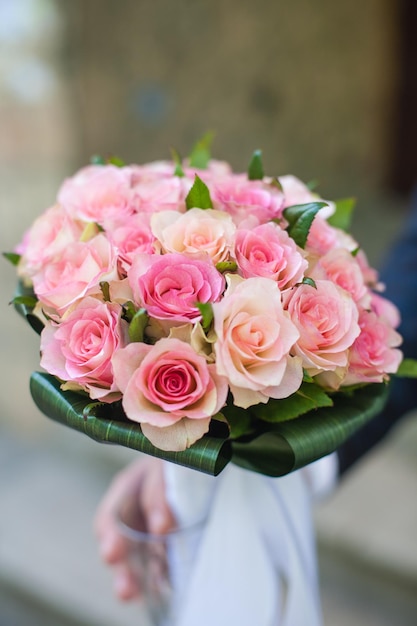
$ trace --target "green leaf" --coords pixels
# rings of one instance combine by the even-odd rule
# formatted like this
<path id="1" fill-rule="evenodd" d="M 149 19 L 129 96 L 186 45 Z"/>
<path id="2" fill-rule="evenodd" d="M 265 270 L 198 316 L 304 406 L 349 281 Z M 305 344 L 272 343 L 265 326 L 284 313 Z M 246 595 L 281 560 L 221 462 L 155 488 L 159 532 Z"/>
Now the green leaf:
<path id="1" fill-rule="evenodd" d="M 234 261 L 221 261 L 223 262 L 218 262 L 215 267 L 218 271 L 222 273 L 229 272 L 236 272 L 238 268 L 237 263 Z"/>
<path id="2" fill-rule="evenodd" d="M 356 198 L 345 198 L 337 200 L 335 204 L 336 209 L 334 214 L 328 218 L 328 223 L 335 227 L 345 231 L 349 230 L 353 213 L 356 203 Z"/>
<path id="3" fill-rule="evenodd" d="M 232 442 L 233 455 L 232 462 L 247 469 L 275 477 L 285 475 L 310 463 L 334 451 L 351 436 L 374 417 L 380 413 L 384 406 L 388 395 L 388 384 L 372 384 L 356 390 L 351 394 L 337 393 L 333 399 L 333 407 L 321 408 L 292 420 L 273 425 L 265 423 L 265 430 L 260 435 Z"/>
<path id="4" fill-rule="evenodd" d="M 104 301 L 106 302 L 110 302 L 111 301 L 110 292 L 110 287 L 108 282 L 106 281 L 101 281 L 99 284 L 100 289 L 102 293 Z"/>
<path id="5" fill-rule="evenodd" d="M 264 173 L 262 161 L 262 150 L 254 150 L 248 169 L 248 180 L 262 180 L 264 177 Z"/>
<path id="6" fill-rule="evenodd" d="M 204 331 L 208 330 L 211 325 L 214 318 L 213 309 L 211 303 L 197 303 L 196 305 L 202 315 L 202 320 L 201 324 Z"/>
<path id="7" fill-rule="evenodd" d="M 303 382 L 307 382 L 312 383 L 314 382 L 314 378 L 304 369 L 303 370 Z"/>
<path id="8" fill-rule="evenodd" d="M 200 179 L 198 175 L 195 175 L 195 179 L 194 183 L 189 192 L 186 198 L 186 204 L 187 210 L 192 208 L 209 209 L 213 208 L 212 200 L 211 199 L 209 190 L 206 184 Z"/>
<path id="9" fill-rule="evenodd" d="M 328 205 L 323 202 L 313 202 L 299 205 L 295 205 L 288 207 L 284 210 L 283 214 L 288 223 L 287 232 L 300 247 L 304 248 L 306 243 L 309 231 L 312 223 L 319 210 Z"/>
<path id="10" fill-rule="evenodd" d="M 409 358 L 405 358 L 401 363 L 397 372 L 394 376 L 412 378 L 417 378 L 417 360 Z"/>
<path id="11" fill-rule="evenodd" d="M 20 260 L 21 256 L 20 254 L 14 253 L 3 252 L 3 257 L 9 261 L 13 266 L 17 266 Z"/>
<path id="12" fill-rule="evenodd" d="M 37 407 L 48 417 L 73 429 L 81 432 L 98 442 L 117 444 L 197 470 L 214 476 L 218 475 L 231 459 L 231 447 L 228 438 L 228 426 L 217 420 L 212 420 L 210 432 L 184 452 L 165 452 L 153 446 L 141 431 L 140 425 L 127 419 L 119 403 L 107 404 L 91 402 L 90 398 L 71 391 L 61 391 L 59 380 L 48 374 L 34 371 L 30 380 L 30 390 Z"/>
<path id="13" fill-rule="evenodd" d="M 213 132 L 209 131 L 195 144 L 193 148 L 189 158 L 190 166 L 194 168 L 201 169 L 206 169 L 210 160 L 211 156 L 210 150 L 211 146 L 214 136 Z"/>
<path id="14" fill-rule="evenodd" d="M 133 302 L 129 301 L 125 303 L 124 303 L 122 308 L 124 312 L 122 316 L 124 320 L 128 321 L 130 323 L 136 313 L 136 308 Z"/>
<path id="15" fill-rule="evenodd" d="M 272 187 L 277 189 L 281 192 L 284 192 L 283 187 L 278 177 L 274 177 L 270 182 L 269 185 Z"/>
<path id="16" fill-rule="evenodd" d="M 180 178 L 185 176 L 184 172 L 181 166 L 177 164 L 175 167 L 174 172 L 174 176 L 176 176 Z"/>
<path id="17" fill-rule="evenodd" d="M 103 165 L 110 164 L 114 165 L 118 167 L 125 167 L 125 162 L 121 158 L 115 155 L 112 155 L 106 158 L 105 158 L 100 155 L 95 154 L 90 157 L 90 163 L 93 165 Z"/>
<path id="18" fill-rule="evenodd" d="M 90 158 L 90 163 L 93 165 L 105 165 L 106 161 L 105 160 L 102 156 L 98 155 L 92 155 Z"/>
<path id="19" fill-rule="evenodd" d="M 319 180 L 317 179 L 312 179 L 306 183 L 306 187 L 311 191 L 314 191 L 319 185 Z"/>
<path id="20" fill-rule="evenodd" d="M 149 321 L 149 317 L 145 309 L 141 308 L 134 314 L 132 319 L 130 323 L 128 332 L 131 342 L 144 342 L 144 332 L 147 325 Z"/>
<path id="21" fill-rule="evenodd" d="M 32 312 L 37 300 L 32 288 L 24 285 L 22 281 L 19 281 L 17 285 L 15 295 L 12 301 L 17 312 L 24 317 L 37 334 L 41 333 L 44 327 L 44 325 L 40 319 L 35 315 Z"/>
<path id="22" fill-rule="evenodd" d="M 227 406 L 223 407 L 222 412 L 225 417 L 230 428 L 230 435 L 232 439 L 238 438 L 253 432 L 253 421 L 250 411 L 237 407 L 232 404 L 228 404 Z"/>
<path id="23" fill-rule="evenodd" d="M 309 285 L 317 289 L 317 286 L 314 280 L 310 277 L 304 277 L 301 282 L 301 284 L 304 284 Z"/>
<path id="24" fill-rule="evenodd" d="M 287 398 L 278 400 L 270 399 L 267 404 L 259 404 L 251 407 L 251 410 L 258 418 L 271 423 L 277 423 L 294 419 L 310 411 L 320 407 L 333 406 L 333 401 L 322 388 L 312 383 L 303 382 L 299 390 L 294 394 Z"/>
<path id="25" fill-rule="evenodd" d="M 125 167 L 125 162 L 121 158 L 115 155 L 112 155 L 106 158 L 105 158 L 100 155 L 95 154 L 90 157 L 90 163 L 93 165 L 103 165 L 110 164 L 114 165 L 118 167 Z"/>
<path id="26" fill-rule="evenodd" d="M 26 296 L 22 295 L 23 296 L 17 296 L 12 299 L 11 304 L 16 305 L 22 305 L 28 308 L 33 309 L 36 305 L 37 301 L 36 297 L 30 295 Z"/>
<path id="27" fill-rule="evenodd" d="M 115 155 L 112 156 L 111 156 L 107 159 L 107 163 L 110 164 L 114 165 L 118 167 L 123 167 L 126 165 L 124 161 L 119 157 Z"/>
<path id="28" fill-rule="evenodd" d="M 171 153 L 172 159 L 175 164 L 175 166 L 174 175 L 178 177 L 184 177 L 185 175 L 182 166 L 182 160 L 178 152 L 173 148 L 171 148 Z"/>

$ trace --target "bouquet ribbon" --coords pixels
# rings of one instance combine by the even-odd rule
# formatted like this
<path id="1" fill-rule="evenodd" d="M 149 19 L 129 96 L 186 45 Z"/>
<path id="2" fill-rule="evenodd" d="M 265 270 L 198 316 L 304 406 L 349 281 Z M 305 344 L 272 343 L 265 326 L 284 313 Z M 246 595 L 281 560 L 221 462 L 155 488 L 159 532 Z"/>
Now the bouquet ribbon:
<path id="1" fill-rule="evenodd" d="M 205 498 L 210 513 L 192 569 L 188 574 L 189 581 L 186 597 L 178 624 L 182 626 L 229 626 L 233 624 L 248 626 L 320 626 L 322 622 L 318 587 L 316 558 L 311 510 L 312 486 L 325 458 L 308 467 L 277 479 L 242 469 L 232 464 L 228 465 L 219 477 L 215 478 L 168 463 L 164 464 L 168 499 L 181 525 L 192 521 Z"/>

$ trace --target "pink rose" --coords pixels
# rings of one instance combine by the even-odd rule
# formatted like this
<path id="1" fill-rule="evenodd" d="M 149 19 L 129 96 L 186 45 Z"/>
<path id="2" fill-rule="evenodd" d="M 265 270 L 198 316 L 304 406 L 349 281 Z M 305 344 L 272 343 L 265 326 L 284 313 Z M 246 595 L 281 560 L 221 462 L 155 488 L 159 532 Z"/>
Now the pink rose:
<path id="1" fill-rule="evenodd" d="M 137 254 L 153 254 L 155 251 L 154 246 L 155 238 L 151 231 L 149 215 L 144 212 L 139 214 L 135 214 L 126 219 L 124 224 L 116 228 L 108 233 L 108 238 L 114 246 L 117 252 L 118 261 L 118 265 L 121 275 L 126 276 L 128 271 L 134 259 Z"/>
<path id="2" fill-rule="evenodd" d="M 173 178 L 175 175 L 176 164 L 172 161 L 161 160 L 139 165 L 134 164 L 129 166 L 132 176 L 132 184 L 135 186 L 145 183 L 154 182 L 166 178 Z M 190 166 L 188 160 L 183 161 L 182 167 L 186 180 L 190 181 L 190 186 L 194 181 L 196 173 L 199 177 L 206 182 L 210 181 L 216 178 L 221 178 L 230 175 L 232 172 L 230 165 L 226 162 L 212 159 L 208 163 L 206 169 L 201 169 Z"/>
<path id="3" fill-rule="evenodd" d="M 131 174 L 131 178 L 132 186 L 135 187 L 144 183 L 154 182 L 166 178 L 171 178 L 174 176 L 175 166 L 172 161 L 160 160 L 141 165 L 133 164 L 128 166 Z"/>
<path id="4" fill-rule="evenodd" d="M 140 255 L 135 259 L 129 272 L 128 277 L 136 302 L 145 308 L 150 316 L 160 319 L 169 319 L 178 322 L 198 321 L 202 318 L 196 303 L 216 302 L 220 298 L 224 288 L 224 277 L 214 266 L 211 261 L 188 258 L 180 254 L 167 254 L 162 256 L 154 255 Z"/>
<path id="5" fill-rule="evenodd" d="M 316 288 L 310 285 L 303 284 L 286 293 L 284 297 L 284 303 L 292 321 L 299 331 L 300 336 L 293 349 L 293 353 L 301 357 L 303 361 L 303 366 L 311 376 L 318 374 L 323 371 L 331 371 L 347 365 L 349 349 L 360 332 L 358 321 L 358 308 L 349 293 L 331 281 L 327 280 L 316 280 Z"/>
<path id="6" fill-rule="evenodd" d="M 314 279 L 327 279 L 332 281 L 350 293 L 355 302 L 360 302 L 364 305 L 369 305 L 370 301 L 370 295 L 364 280 L 361 268 L 356 259 L 349 251 L 344 248 L 335 248 L 330 250 L 323 256 L 318 261 L 309 275 Z"/>
<path id="7" fill-rule="evenodd" d="M 215 366 L 206 362 L 205 358 L 197 354 L 189 344 L 174 338 L 164 338 L 152 346 L 141 343 L 132 343 L 114 354 L 113 361 L 115 379 L 123 394 L 123 406 L 129 419 L 140 423 L 144 434 L 160 448 L 174 450 L 183 450 L 196 440 L 190 442 L 190 433 L 197 432 L 199 438 L 207 431 L 210 420 L 225 405 L 227 394 L 227 381 L 217 375 Z M 196 430 L 189 424 L 188 420 L 200 422 Z M 164 445 L 164 433 L 167 437 L 168 447 Z M 170 429 L 165 434 L 165 428 Z M 179 427 L 172 429 L 175 424 Z"/>
<path id="8" fill-rule="evenodd" d="M 371 310 L 376 314 L 378 318 L 383 318 L 393 328 L 398 328 L 400 324 L 401 320 L 400 312 L 396 305 L 379 294 L 371 291 Z"/>
<path id="9" fill-rule="evenodd" d="M 47 210 L 37 218 L 26 234 L 23 241 L 17 250 L 22 256 L 19 266 L 18 272 L 21 277 L 30 277 L 41 270 L 49 261 L 61 253 L 69 244 L 79 240 L 86 225 L 71 218 L 60 205 L 55 205 Z"/>
<path id="10" fill-rule="evenodd" d="M 57 310 L 60 315 L 76 300 L 91 294 L 100 292 L 99 282 L 104 281 L 111 281 L 118 278 L 116 266 L 116 260 L 113 248 L 107 239 L 102 233 L 85 242 L 75 242 L 67 246 L 60 255 L 50 261 L 43 270 L 33 277 L 33 285 L 36 295 L 43 304 Z"/>
<path id="11" fill-rule="evenodd" d="M 92 297 L 87 297 L 70 310 L 59 323 L 47 323 L 41 335 L 41 366 L 48 372 L 67 382 L 62 385 L 63 389 L 85 390 L 92 399 L 108 402 L 113 402 L 121 397 L 120 391 L 114 381 L 111 361 L 113 353 L 127 344 L 128 323 L 121 319 L 122 309 L 120 305 L 101 301 Z"/>
<path id="12" fill-rule="evenodd" d="M 159 178 L 152 180 L 141 179 L 134 185 L 132 190 L 135 207 L 137 212 L 152 213 L 165 210 L 173 210 L 181 212 L 185 212 L 185 198 L 189 189 L 189 184 L 181 178 L 176 176 Z"/>
<path id="13" fill-rule="evenodd" d="M 279 176 L 279 182 L 282 187 L 284 195 L 284 203 L 285 207 L 308 203 L 314 201 L 316 197 L 304 182 L 303 182 L 294 175 L 285 175 L 283 176 Z"/>
<path id="14" fill-rule="evenodd" d="M 352 252 L 358 248 L 357 242 L 348 234 L 343 231 L 332 226 L 322 217 L 317 214 L 313 221 L 308 235 L 306 249 L 308 252 L 318 256 L 322 256 L 335 247 L 342 247 Z"/>
<path id="15" fill-rule="evenodd" d="M 190 180 L 194 181 L 196 173 L 206 184 L 215 180 L 227 177 L 232 174 L 232 170 L 230 166 L 227 162 L 214 159 L 210 159 L 205 170 L 189 166 L 186 161 L 184 169 L 185 174 Z"/>
<path id="16" fill-rule="evenodd" d="M 387 374 L 396 372 L 402 359 L 402 353 L 398 348 L 402 341 L 401 337 L 390 325 L 386 319 L 378 317 L 374 312 L 362 310 L 359 318 L 360 334 L 355 341 L 349 353 L 349 366 L 347 374 L 343 381 L 342 385 L 350 385 L 360 383 L 382 382 L 388 378 Z"/>
<path id="17" fill-rule="evenodd" d="M 258 224 L 264 223 L 273 219 L 281 217 L 283 208 L 283 194 L 279 189 L 269 186 L 258 180 L 248 180 L 247 175 L 232 175 L 214 182 L 212 193 L 212 198 L 215 208 L 220 210 L 225 211 L 231 215 L 235 224 L 244 226 L 246 221 L 250 218 Z"/>
<path id="18" fill-rule="evenodd" d="M 296 177 L 292 175 L 279 176 L 279 182 L 282 187 L 284 195 L 284 204 L 285 208 L 290 206 L 304 204 L 314 202 L 326 202 L 328 205 L 320 210 L 320 215 L 322 218 L 326 218 L 333 214 L 335 210 L 335 206 L 333 202 L 321 199 L 318 195 L 314 193 L 308 188 L 306 184 Z"/>
<path id="19" fill-rule="evenodd" d="M 236 228 L 230 216 L 224 212 L 212 210 L 203 210 L 196 207 L 181 214 L 175 211 L 165 211 L 153 214 L 151 222 L 152 232 L 161 244 L 162 249 L 166 252 L 175 252 L 184 254 L 188 256 L 207 254 L 214 263 L 228 260 L 233 245 L 234 235 Z"/>
<path id="20" fill-rule="evenodd" d="M 58 194 L 58 200 L 73 218 L 89 222 L 95 222 L 104 226 L 106 222 L 121 221 L 134 212 L 132 197 L 130 173 L 129 168 L 122 168 L 111 165 L 90 165 L 77 172 L 73 177 L 66 180 L 61 187 Z"/>
<path id="21" fill-rule="evenodd" d="M 308 264 L 293 240 L 289 237 L 288 233 L 274 223 L 268 223 L 250 230 L 239 229 L 236 234 L 235 252 L 240 271 L 245 278 L 261 276 L 275 280 L 281 291 L 301 281 Z"/>
<path id="22" fill-rule="evenodd" d="M 243 279 L 235 275 L 228 275 L 228 288 L 223 299 L 213 305 L 214 317 L 214 324 L 217 340 L 214 346 L 216 357 L 216 366 L 219 374 L 228 378 L 235 405 L 245 408 L 260 402 L 266 403 L 269 398 L 284 398 L 295 392 L 299 387 L 302 381 L 301 359 L 290 356 L 290 351 L 300 334 L 283 309 L 281 302 L 281 294 L 275 281 L 263 277 Z"/>
<path id="23" fill-rule="evenodd" d="M 362 273 L 364 277 L 365 284 L 370 287 L 376 289 L 381 289 L 384 287 L 378 283 L 379 276 L 377 270 L 370 266 L 367 258 L 366 254 L 363 249 L 359 249 L 356 254 L 356 259 L 361 269 Z"/>

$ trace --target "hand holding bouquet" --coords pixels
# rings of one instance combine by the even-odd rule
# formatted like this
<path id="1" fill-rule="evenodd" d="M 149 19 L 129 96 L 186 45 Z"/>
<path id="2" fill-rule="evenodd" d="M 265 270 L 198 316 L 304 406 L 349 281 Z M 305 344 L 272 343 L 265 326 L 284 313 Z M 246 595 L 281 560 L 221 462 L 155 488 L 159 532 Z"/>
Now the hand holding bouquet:
<path id="1" fill-rule="evenodd" d="M 398 310 L 383 295 L 383 288 L 358 243 L 345 230 L 353 202 L 326 202 L 294 176 L 265 177 L 259 151 L 254 153 L 247 174 L 234 173 L 228 164 L 210 159 L 207 141 L 201 141 L 186 160 L 161 161 L 143 165 L 125 165 L 116 159 L 94 162 L 63 182 L 54 205 L 36 219 L 14 254 L 6 255 L 15 262 L 23 290 L 14 300 L 41 332 L 41 365 L 48 374 L 33 375 L 32 394 L 43 412 L 101 440 L 111 440 L 194 466 L 186 451 L 200 453 L 213 437 L 219 444 L 216 449 L 244 465 L 257 468 L 249 458 L 253 452 L 258 460 L 273 441 L 277 470 L 259 464 L 259 471 L 281 473 L 277 440 L 287 428 L 300 428 L 310 419 L 316 441 L 294 467 L 327 453 L 342 440 L 331 438 L 335 415 L 346 423 L 345 438 L 352 432 L 351 418 L 357 418 L 354 429 L 381 408 L 387 380 L 399 369 L 401 359 Z M 99 432 L 89 430 L 88 417 Z M 128 439 L 119 439 L 120 427 Z M 105 437 L 98 424 L 105 425 Z"/>

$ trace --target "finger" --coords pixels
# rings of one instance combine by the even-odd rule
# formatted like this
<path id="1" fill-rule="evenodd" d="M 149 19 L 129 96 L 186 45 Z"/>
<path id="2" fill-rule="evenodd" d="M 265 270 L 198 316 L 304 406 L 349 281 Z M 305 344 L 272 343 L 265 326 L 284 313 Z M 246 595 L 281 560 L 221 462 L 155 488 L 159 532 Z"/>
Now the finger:
<path id="1" fill-rule="evenodd" d="M 117 522 L 117 518 L 121 503 L 129 493 L 136 489 L 146 468 L 142 460 L 131 465 L 116 476 L 111 483 L 97 510 L 94 521 L 94 530 L 98 540 L 104 544 L 109 543 L 108 549 L 111 553 L 111 546 L 116 541 L 115 537 L 118 533 Z"/>
<path id="2" fill-rule="evenodd" d="M 114 568 L 114 574 L 113 587 L 115 595 L 119 600 L 126 601 L 132 600 L 141 596 L 141 592 L 137 578 L 127 565 L 120 565 Z"/>
<path id="3" fill-rule="evenodd" d="M 100 532 L 102 518 L 112 517 L 118 511 L 120 503 L 128 493 L 132 491 L 139 482 L 146 468 L 142 460 L 141 462 L 135 463 L 120 471 L 111 482 L 109 487 L 105 495 L 100 504 L 96 517 L 97 531 Z"/>
<path id="4" fill-rule="evenodd" d="M 163 465 L 159 460 L 155 459 L 150 467 L 150 470 L 142 484 L 141 495 L 142 508 L 147 522 L 148 530 L 154 534 L 160 534 L 165 533 L 173 529 L 176 523 L 174 516 L 167 501 L 163 467 Z"/>
<path id="5" fill-rule="evenodd" d="M 149 531 L 153 534 L 164 534 L 174 529 L 176 524 L 175 519 L 169 507 L 159 502 L 153 505 L 151 504 L 148 510 L 147 515 Z"/>
<path id="6" fill-rule="evenodd" d="M 99 538 L 99 552 L 100 556 L 105 563 L 109 565 L 113 565 L 126 559 L 128 547 L 125 538 L 120 535 L 116 530 L 110 529 Z"/>

